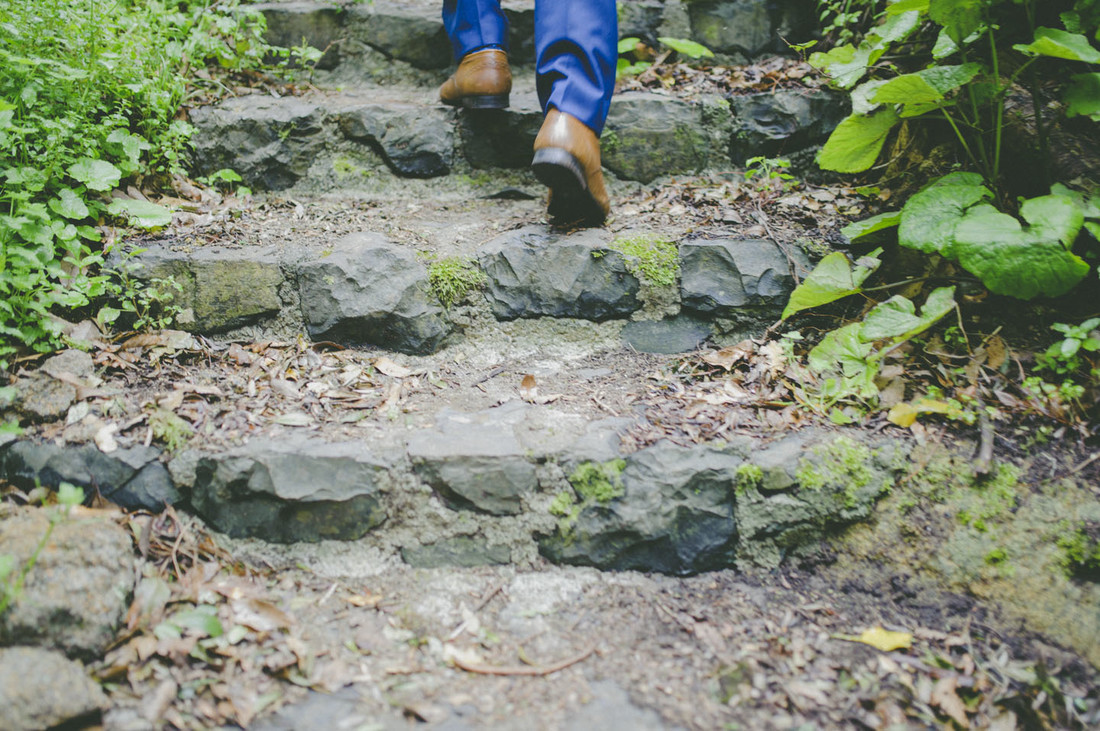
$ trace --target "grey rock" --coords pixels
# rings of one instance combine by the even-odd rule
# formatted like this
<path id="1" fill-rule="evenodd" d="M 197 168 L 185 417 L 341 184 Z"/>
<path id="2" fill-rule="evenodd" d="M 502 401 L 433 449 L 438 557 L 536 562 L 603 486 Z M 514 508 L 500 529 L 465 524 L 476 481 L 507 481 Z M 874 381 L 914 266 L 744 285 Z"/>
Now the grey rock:
<path id="1" fill-rule="evenodd" d="M 746 56 L 750 58 L 773 47 L 773 31 L 775 23 L 769 4 L 755 0 L 699 0 L 686 3 L 691 25 L 692 37 L 716 53 Z"/>
<path id="2" fill-rule="evenodd" d="M 0 648 L 0 727 L 9 731 L 33 731 L 60 726 L 67 722 L 90 721 L 92 715 L 106 708 L 108 704 L 105 694 L 80 663 L 68 659 L 59 653 L 32 647 Z M 87 725 L 80 722 L 79 728 Z"/>
<path id="3" fill-rule="evenodd" d="M 216 105 L 194 109 L 189 113 L 195 128 L 193 162 L 197 173 L 208 174 L 222 168 L 232 168 L 241 175 L 247 185 L 257 189 L 280 190 L 293 186 L 307 171 L 323 144 L 322 111 L 315 105 L 294 97 L 275 98 L 263 95 L 250 95 L 229 99 Z"/>
<path id="4" fill-rule="evenodd" d="M 74 376 L 80 379 L 88 379 L 94 375 L 94 365 L 92 357 L 89 353 L 80 350 L 69 349 L 60 352 L 46 360 L 41 367 L 41 371 L 56 378 L 66 375 Z"/>
<path id="5" fill-rule="evenodd" d="M 318 340 L 330 340 L 351 345 L 369 344 L 412 354 L 428 354 L 438 349 L 454 328 L 444 312 L 430 297 L 426 268 L 409 250 L 392 244 L 378 234 L 360 233 L 347 236 L 338 241 L 333 254 L 299 263 L 298 277 L 304 318 L 311 337 Z"/>
<path id="6" fill-rule="evenodd" d="M 524 417 L 523 405 L 517 404 L 518 408 L 506 406 L 472 414 L 444 412 L 435 428 L 415 433 L 407 442 L 407 453 L 417 474 L 444 498 L 452 507 L 498 515 L 513 515 L 522 512 L 522 497 L 535 491 L 538 483 L 535 464 L 530 461 L 515 434 L 515 427 Z"/>
<path id="7" fill-rule="evenodd" d="M 619 37 L 639 37 L 653 42 L 659 34 L 658 29 L 661 23 L 664 7 L 664 3 L 659 0 L 621 0 L 617 4 L 619 16 L 618 23 Z"/>
<path id="8" fill-rule="evenodd" d="M 340 41 L 345 36 L 344 27 L 346 11 L 340 7 L 309 2 L 273 2 L 253 5 L 248 9 L 263 13 L 267 26 L 265 40 L 271 45 L 288 48 L 298 46 L 304 43 L 325 52 L 315 67 L 319 69 L 331 69 L 340 62 Z"/>
<path id="9" fill-rule="evenodd" d="M 713 333 L 709 324 L 692 317 L 681 315 L 658 321 L 633 321 L 624 326 L 621 337 L 625 343 L 637 351 L 646 353 L 669 354 L 683 353 L 695 350 Z"/>
<path id="10" fill-rule="evenodd" d="M 731 126 L 728 102 L 717 97 L 706 97 L 694 103 L 648 92 L 626 92 L 613 99 L 601 141 L 603 165 L 621 178 L 647 183 L 660 176 L 694 171 L 728 164 L 729 133 Z"/>
<path id="11" fill-rule="evenodd" d="M 21 378 L 13 384 L 16 390 L 16 406 L 24 417 L 36 422 L 52 422 L 63 416 L 76 400 L 76 388 L 72 384 L 61 381 L 42 373 L 35 373 L 25 378 Z"/>
<path id="12" fill-rule="evenodd" d="M 553 562 L 596 566 L 601 569 L 654 571 L 682 575 L 730 565 L 735 555 L 738 536 L 734 510 L 734 492 L 736 469 L 744 462 L 740 457 L 708 447 L 684 448 L 664 441 L 627 457 L 622 476 L 624 495 L 605 504 L 593 501 L 583 505 L 574 524 L 540 540 L 541 553 Z"/>
<path id="13" fill-rule="evenodd" d="M 359 443 L 331 443 L 297 437 L 280 440 L 260 440 L 228 453 L 201 457 L 196 467 L 191 505 L 215 529 L 234 537 L 257 537 L 273 542 L 318 541 L 323 539 L 356 540 L 383 522 L 386 516 L 379 498 L 390 465 L 386 459 L 372 455 Z"/>
<path id="14" fill-rule="evenodd" d="M 110 518 L 83 515 L 57 521 L 47 542 L 26 578 L 22 593 L 0 618 L 0 642 L 6 645 L 16 643 L 58 649 L 71 656 L 88 658 L 99 655 L 113 640 L 128 607 L 135 574 L 134 548 L 130 534 Z M 0 544 L 4 552 L 14 556 L 18 566 L 24 565 L 33 554 L 49 528 L 51 516 L 47 512 L 55 509 L 24 509 L 0 522 Z"/>
<path id="15" fill-rule="evenodd" d="M 386 161 L 398 174 L 413 177 L 430 177 L 448 174 L 453 163 L 455 141 L 452 120 L 453 113 L 438 108 L 407 104 L 366 104 L 342 110 L 333 115 L 343 135 L 354 142 L 374 144 L 382 153 Z"/>
<path id="16" fill-rule="evenodd" d="M 401 550 L 402 559 L 408 564 L 416 568 L 435 568 L 452 566 L 463 567 L 470 567 L 490 565 L 507 565 L 511 560 L 511 550 L 505 545 L 487 545 L 483 539 L 465 536 L 459 536 L 454 538 L 443 540 L 429 545 L 405 548 Z"/>
<path id="17" fill-rule="evenodd" d="M 346 28 L 348 38 L 362 42 L 384 53 L 389 57 L 403 61 L 422 69 L 442 69 L 452 63 L 453 50 L 444 28 L 438 6 L 395 3 L 371 3 L 360 5 L 353 5 L 348 9 Z"/>
<path id="18" fill-rule="evenodd" d="M 746 159 L 760 155 L 771 157 L 786 155 L 813 146 L 822 144 L 848 112 L 850 106 L 843 94 L 827 89 L 808 89 L 804 90 L 778 90 L 771 92 L 731 96 L 729 100 L 733 117 L 734 134 L 730 153 L 735 164 L 743 164 Z"/>
<path id="19" fill-rule="evenodd" d="M 634 731 L 676 731 L 679 727 L 673 727 L 654 710 L 638 706 L 633 703 L 629 693 L 613 680 L 598 680 L 591 683 L 591 700 L 577 710 L 571 713 L 564 723 L 564 728 L 581 729 L 630 729 Z"/>
<path id="20" fill-rule="evenodd" d="M 535 63 L 534 26 L 534 12 L 532 6 L 523 7 L 523 5 L 509 4 L 503 9 L 509 25 L 509 44 L 508 48 L 509 58 L 513 65 L 526 65 Z"/>
<path id="21" fill-rule="evenodd" d="M 641 307 L 637 297 L 640 282 L 628 271 L 623 257 L 617 252 L 608 249 L 601 233 L 591 230 L 569 235 L 552 234 L 543 227 L 530 226 L 501 236 L 489 242 L 478 253 L 479 264 L 488 278 L 487 294 L 494 314 L 500 320 L 545 316 L 601 320 L 627 316 Z"/>
<path id="22" fill-rule="evenodd" d="M 190 250 L 178 250 L 156 243 L 137 256 L 136 260 L 140 266 L 136 273 L 138 278 L 147 281 L 171 277 L 181 289 L 175 293 L 174 304 L 191 310 L 193 320 L 180 326 L 195 332 L 216 333 L 247 325 L 278 315 L 281 305 L 279 290 L 285 278 L 275 252 L 270 249 L 201 247 Z"/>
<path id="23" fill-rule="evenodd" d="M 525 168 L 531 164 L 533 143 L 543 122 L 543 115 L 536 96 L 533 92 L 525 93 L 513 91 L 509 108 L 504 110 L 464 110 L 459 117 L 459 131 L 466 160 L 475 168 Z"/>
<path id="24" fill-rule="evenodd" d="M 39 484 L 55 489 L 64 481 L 84 489 L 86 495 L 97 494 L 127 509 L 146 509 L 159 512 L 166 506 L 180 501 L 181 495 L 174 485 L 164 465 L 159 460 L 161 451 L 154 447 L 130 447 L 107 454 L 92 445 L 62 447 L 51 443 L 36 443 L 24 440 L 14 443 L 0 454 L 0 475 L 21 488 L 28 489 Z"/>
<path id="25" fill-rule="evenodd" d="M 805 430 L 751 453 L 751 461 L 763 470 L 759 485 L 739 485 L 737 489 L 737 527 L 741 537 L 738 562 L 772 569 L 788 557 L 814 551 L 829 531 L 868 517 L 877 499 L 891 487 L 901 472 L 907 450 L 902 444 L 883 440 L 870 444 L 861 439 Z"/>
<path id="26" fill-rule="evenodd" d="M 754 239 L 723 239 L 719 240 L 686 242 L 680 245 L 681 275 L 681 301 L 684 308 L 698 313 L 723 316 L 751 314 L 752 319 L 761 321 L 776 317 L 782 310 L 795 286 L 787 257 L 775 242 Z M 801 252 L 795 252 L 796 261 L 802 268 L 798 275 L 803 276 L 810 267 Z"/>

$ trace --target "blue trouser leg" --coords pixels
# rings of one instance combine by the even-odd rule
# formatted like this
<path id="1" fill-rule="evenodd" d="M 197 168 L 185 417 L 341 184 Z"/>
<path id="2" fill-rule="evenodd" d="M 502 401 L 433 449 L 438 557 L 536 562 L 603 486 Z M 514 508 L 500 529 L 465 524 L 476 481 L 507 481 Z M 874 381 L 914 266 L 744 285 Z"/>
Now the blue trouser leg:
<path id="1" fill-rule="evenodd" d="M 467 53 L 486 46 L 495 45 L 507 48 L 508 23 L 498 0 L 443 0 L 443 20 L 446 31 L 452 43 L 455 61 L 460 61 Z"/>
<path id="2" fill-rule="evenodd" d="M 617 18 L 615 0 L 535 0 L 535 29 L 537 88 L 544 112 L 551 107 L 575 117 L 598 134 L 603 130 L 614 87 L 617 58 Z M 458 60 L 471 51 L 491 44 L 506 47 L 508 25 L 498 0 L 443 0 L 443 20 Z"/>
<path id="3" fill-rule="evenodd" d="M 599 135 L 605 123 L 614 87 L 617 58 L 617 17 L 615 0 L 535 0 L 535 32 L 537 85 L 540 101 L 544 110 L 553 107 L 578 119 Z"/>

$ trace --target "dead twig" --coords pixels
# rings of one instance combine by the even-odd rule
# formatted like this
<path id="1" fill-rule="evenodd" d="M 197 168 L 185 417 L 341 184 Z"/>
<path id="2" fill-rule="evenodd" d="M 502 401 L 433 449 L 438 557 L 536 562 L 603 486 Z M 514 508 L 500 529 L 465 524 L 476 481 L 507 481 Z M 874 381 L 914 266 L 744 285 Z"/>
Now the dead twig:
<path id="1" fill-rule="evenodd" d="M 538 666 L 496 666 L 479 663 L 471 663 L 456 657 L 453 661 L 456 667 L 471 673 L 500 676 L 520 676 L 541 677 L 555 673 L 578 663 L 586 659 L 594 653 L 596 649 L 594 645 L 576 655 L 548 665 Z"/>

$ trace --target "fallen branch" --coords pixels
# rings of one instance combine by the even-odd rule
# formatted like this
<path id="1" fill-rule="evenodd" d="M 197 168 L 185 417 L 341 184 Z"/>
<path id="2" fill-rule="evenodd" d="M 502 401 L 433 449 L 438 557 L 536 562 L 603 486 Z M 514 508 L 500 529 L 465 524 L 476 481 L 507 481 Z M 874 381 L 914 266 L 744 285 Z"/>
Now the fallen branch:
<path id="1" fill-rule="evenodd" d="M 577 655 L 549 665 L 539 666 L 496 666 L 478 663 L 467 662 L 457 657 L 453 658 L 454 665 L 468 672 L 480 674 L 502 676 L 523 676 L 540 677 L 552 674 L 576 664 L 586 659 L 596 651 L 594 645 Z"/>

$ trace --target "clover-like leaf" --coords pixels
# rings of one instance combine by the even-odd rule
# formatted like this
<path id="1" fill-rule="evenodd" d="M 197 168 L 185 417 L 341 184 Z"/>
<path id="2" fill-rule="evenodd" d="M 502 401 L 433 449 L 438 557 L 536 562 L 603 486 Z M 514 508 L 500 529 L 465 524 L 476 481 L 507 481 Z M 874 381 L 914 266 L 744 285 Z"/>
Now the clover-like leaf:
<path id="1" fill-rule="evenodd" d="M 170 224 L 172 219 L 172 214 L 169 209 L 149 201 L 126 199 L 115 199 L 108 207 L 108 212 L 114 215 L 127 218 L 130 224 L 145 229 L 161 228 Z"/>
<path id="2" fill-rule="evenodd" d="M 101 191 L 110 191 L 119 184 L 121 177 L 121 171 L 112 164 L 106 161 L 89 158 L 82 158 L 68 168 L 68 172 L 72 177 L 92 190 Z"/>
<path id="3" fill-rule="evenodd" d="M 852 265 L 845 254 L 841 252 L 833 252 L 825 256 L 808 276 L 794 290 L 782 315 L 782 319 L 786 319 L 797 312 L 834 301 L 859 292 L 862 284 L 866 279 L 881 263 L 877 257 L 883 249 L 878 248 Z"/>
<path id="4" fill-rule="evenodd" d="M 882 108 L 869 115 L 851 115 L 844 119 L 834 130 L 822 148 L 818 156 L 818 164 L 825 169 L 846 173 L 861 172 L 870 168 L 878 158 L 889 132 L 899 120 L 897 113 L 891 108 Z"/>
<path id="5" fill-rule="evenodd" d="M 1065 93 L 1066 111 L 1066 117 L 1083 116 L 1088 116 L 1094 121 L 1100 121 L 1100 73 L 1075 74 L 1071 79 L 1071 84 Z"/>
<path id="6" fill-rule="evenodd" d="M 981 176 L 974 173 L 959 172 L 942 177 L 912 196 L 902 210 L 897 240 L 903 246 L 927 253 L 940 253 L 949 257 L 953 256 L 954 231 L 966 210 L 983 199 L 992 197 Z"/>
<path id="7" fill-rule="evenodd" d="M 1046 27 L 1040 27 L 1035 30 L 1035 38 L 1033 42 L 1025 45 L 1017 44 L 1012 47 L 1016 50 L 1028 54 L 1052 57 L 1094 64 L 1100 63 L 1100 52 L 1092 46 L 1084 35 Z"/>
<path id="8" fill-rule="evenodd" d="M 970 209 L 956 227 L 954 249 L 960 264 L 978 277 L 990 291 L 1026 300 L 1039 296 L 1058 296 L 1070 290 L 1089 272 L 1089 264 L 1068 249 L 1065 240 L 1075 228 L 1079 231 L 1083 218 L 1076 207 L 1034 199 L 1025 203 L 1021 210 L 1029 224 L 1026 228 L 1015 218 L 999 211 L 990 204 L 981 204 Z"/>
<path id="9" fill-rule="evenodd" d="M 928 297 L 919 315 L 917 315 L 914 303 L 901 295 L 897 295 L 879 304 L 866 315 L 860 335 L 861 339 L 868 342 L 890 338 L 905 340 L 913 337 L 928 329 L 951 311 L 955 305 L 953 286 L 936 288 Z"/>
<path id="10" fill-rule="evenodd" d="M 54 212 L 63 217 L 73 220 L 78 220 L 83 219 L 89 216 L 89 210 L 84 202 L 75 192 L 68 188 L 64 188 L 59 191 L 58 197 L 50 200 L 49 205 Z"/>

